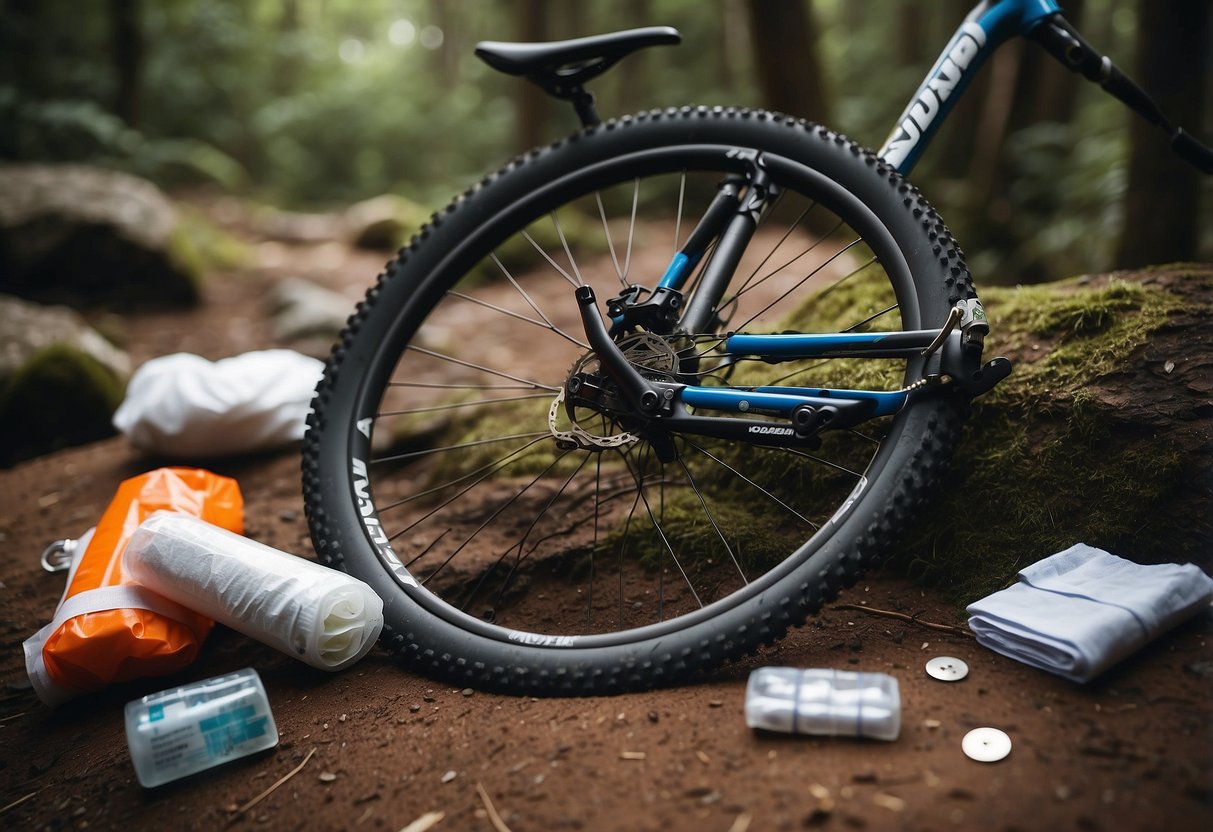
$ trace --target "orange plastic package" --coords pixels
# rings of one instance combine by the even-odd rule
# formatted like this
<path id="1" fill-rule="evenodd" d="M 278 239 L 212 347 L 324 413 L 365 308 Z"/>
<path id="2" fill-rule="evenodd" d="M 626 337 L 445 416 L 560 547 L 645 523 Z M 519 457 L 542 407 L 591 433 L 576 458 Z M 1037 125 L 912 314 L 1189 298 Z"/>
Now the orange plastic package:
<path id="1" fill-rule="evenodd" d="M 24 642 L 27 671 L 35 692 L 45 704 L 55 705 L 80 694 L 101 689 L 110 683 L 172 673 L 192 663 L 214 622 L 144 588 L 124 574 L 121 557 L 134 530 L 155 511 L 168 510 L 192 515 L 241 535 L 243 531 L 243 500 L 236 481 L 201 469 L 161 468 L 122 482 L 97 526 L 79 541 L 68 577 L 67 587 L 52 621 Z"/>

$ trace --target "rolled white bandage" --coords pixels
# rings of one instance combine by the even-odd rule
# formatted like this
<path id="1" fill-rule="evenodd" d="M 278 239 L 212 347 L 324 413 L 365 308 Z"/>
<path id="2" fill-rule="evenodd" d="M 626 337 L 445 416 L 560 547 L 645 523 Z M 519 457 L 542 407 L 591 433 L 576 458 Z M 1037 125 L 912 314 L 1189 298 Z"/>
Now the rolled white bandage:
<path id="1" fill-rule="evenodd" d="M 371 649 L 383 626 L 382 600 L 361 580 L 235 534 L 188 515 L 160 511 L 144 521 L 134 533 L 124 553 L 124 567 L 141 585 L 186 607 L 320 669 L 336 671 L 355 663 Z"/>

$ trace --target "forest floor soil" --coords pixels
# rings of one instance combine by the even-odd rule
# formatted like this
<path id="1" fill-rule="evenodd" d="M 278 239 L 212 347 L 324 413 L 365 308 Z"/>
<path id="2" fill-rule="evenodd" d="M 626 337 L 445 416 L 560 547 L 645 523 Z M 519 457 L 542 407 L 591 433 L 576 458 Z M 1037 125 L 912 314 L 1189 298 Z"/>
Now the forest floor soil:
<path id="1" fill-rule="evenodd" d="M 158 465 L 117 437 L 24 462 L 0 475 L 0 826 L 14 829 L 514 830 L 876 830 L 1199 830 L 1213 828 L 1213 615 L 1203 613 L 1088 685 L 1077 685 L 988 652 L 969 637 L 962 612 L 934 591 L 884 571 L 867 576 L 778 644 L 677 688 L 602 698 L 530 698 L 454 688 L 411 673 L 378 647 L 346 673 L 319 672 L 223 628 L 215 629 L 196 664 L 174 677 L 121 685 L 53 710 L 39 703 L 26 678 L 21 642 L 51 618 L 64 578 L 41 570 L 38 554 L 54 539 L 77 536 L 97 521 L 121 481 Z M 154 790 L 140 787 L 123 736 L 123 703 L 142 694 L 250 666 L 260 671 L 282 739 L 276 748 Z M 268 292 L 284 277 L 303 277 L 347 294 L 353 307 L 386 256 L 353 251 L 340 244 L 296 245 L 261 242 L 254 267 L 209 276 L 203 305 L 190 311 L 129 314 L 115 321 L 135 362 L 184 349 L 214 359 L 276 344 L 263 306 Z M 903 712 L 901 734 L 895 742 L 755 733 L 744 725 L 742 705 L 748 672 L 769 665 L 879 671 L 899 678 Z M 207 465 L 238 480 L 245 497 L 247 535 L 274 547 L 313 558 L 300 495 L 298 448 Z M 961 752 L 962 736 L 981 725 L 1005 730 L 1014 744 L 1010 755 L 996 763 L 976 763 Z M 964 659 L 971 671 L 960 683 L 936 682 L 923 670 L 927 660 L 942 655 Z M 880 611 L 902 611 L 915 621 L 884 616 Z"/>

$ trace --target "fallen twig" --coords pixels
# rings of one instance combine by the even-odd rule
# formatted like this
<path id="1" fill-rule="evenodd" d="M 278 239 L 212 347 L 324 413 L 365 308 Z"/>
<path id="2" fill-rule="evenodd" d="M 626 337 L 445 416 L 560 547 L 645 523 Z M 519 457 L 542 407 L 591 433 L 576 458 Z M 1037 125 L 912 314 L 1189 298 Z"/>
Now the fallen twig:
<path id="1" fill-rule="evenodd" d="M 913 616 L 899 612 L 879 609 L 857 604 L 837 604 L 829 609 L 834 610 L 848 610 L 861 611 L 872 615 L 898 619 L 912 623 L 926 628 L 955 634 L 972 638 L 973 634 L 969 630 L 954 626 L 926 621 Z"/>
<path id="2" fill-rule="evenodd" d="M 314 746 L 306 755 L 301 763 L 288 773 L 282 777 L 257 796 L 243 806 L 237 809 L 231 819 L 234 823 L 241 815 L 256 805 L 282 785 L 300 772 L 307 764 L 315 753 L 317 749 Z"/>
<path id="3" fill-rule="evenodd" d="M 33 798 L 39 791 L 34 791 L 16 800 L 11 802 L 2 808 L 0 808 L 0 814 L 5 813 L 11 809 Z"/>
<path id="4" fill-rule="evenodd" d="M 481 783 L 477 782 L 476 788 L 488 814 L 490 821 L 496 832 L 512 832 L 504 822 L 496 810 L 487 792 L 484 788 Z"/>
<path id="5" fill-rule="evenodd" d="M 400 830 L 400 832 L 426 832 L 443 820 L 446 814 L 441 811 L 431 811 L 419 817 L 407 826 Z"/>

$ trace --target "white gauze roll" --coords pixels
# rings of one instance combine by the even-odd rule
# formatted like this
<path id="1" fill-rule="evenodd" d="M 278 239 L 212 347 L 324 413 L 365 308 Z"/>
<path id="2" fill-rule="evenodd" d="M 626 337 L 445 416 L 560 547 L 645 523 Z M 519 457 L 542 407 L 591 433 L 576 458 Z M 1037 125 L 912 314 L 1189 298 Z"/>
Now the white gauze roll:
<path id="1" fill-rule="evenodd" d="M 356 662 L 372 648 L 383 626 L 382 601 L 365 583 L 346 574 L 278 550 L 184 514 L 157 512 L 142 523 L 132 536 L 124 554 L 124 568 L 138 583 L 192 610 L 322 670 L 338 671 Z"/>

